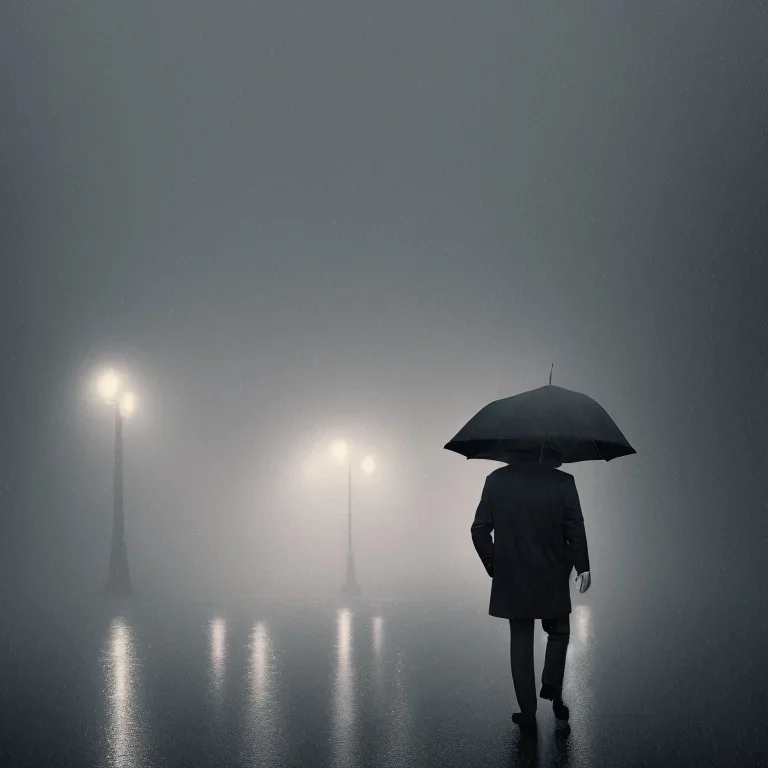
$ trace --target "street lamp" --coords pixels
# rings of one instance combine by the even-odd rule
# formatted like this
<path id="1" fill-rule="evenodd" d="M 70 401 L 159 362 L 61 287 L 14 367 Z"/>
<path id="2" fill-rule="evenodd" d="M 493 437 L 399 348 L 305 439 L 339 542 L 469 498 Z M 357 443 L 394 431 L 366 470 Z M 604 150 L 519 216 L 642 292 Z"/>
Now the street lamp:
<path id="1" fill-rule="evenodd" d="M 128 597 L 132 592 L 125 539 L 125 523 L 123 501 L 123 448 L 122 431 L 123 419 L 131 416 L 135 409 L 136 401 L 134 394 L 124 388 L 118 375 L 114 371 L 110 370 L 102 374 L 97 381 L 97 390 L 105 402 L 112 406 L 114 412 L 115 428 L 113 485 L 114 489 L 113 506 L 113 527 L 107 587 L 108 595 L 114 597 Z"/>
<path id="2" fill-rule="evenodd" d="M 360 597 L 362 592 L 356 577 L 352 544 L 352 461 L 350 452 L 347 445 L 344 441 L 337 441 L 330 446 L 331 455 L 338 461 L 347 463 L 348 485 L 348 546 L 347 559 L 346 582 L 340 591 L 343 597 Z M 369 475 L 373 472 L 375 466 L 372 456 L 367 456 L 359 463 L 364 474 Z"/>

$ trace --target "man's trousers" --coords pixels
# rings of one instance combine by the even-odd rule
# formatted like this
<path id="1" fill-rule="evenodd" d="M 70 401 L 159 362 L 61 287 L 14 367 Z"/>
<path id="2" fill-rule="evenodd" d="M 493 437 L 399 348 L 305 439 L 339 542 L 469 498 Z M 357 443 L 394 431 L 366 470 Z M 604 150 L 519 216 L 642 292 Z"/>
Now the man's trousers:
<path id="1" fill-rule="evenodd" d="M 510 649 L 511 669 L 514 687 L 520 709 L 523 714 L 535 715 L 537 708 L 537 700 L 534 665 L 534 646 L 533 639 L 535 619 L 510 619 Z M 547 684 L 562 692 L 567 649 L 569 641 L 570 630 L 569 615 L 552 619 L 541 619 L 542 627 L 548 636 L 542 680 L 542 684 Z"/>

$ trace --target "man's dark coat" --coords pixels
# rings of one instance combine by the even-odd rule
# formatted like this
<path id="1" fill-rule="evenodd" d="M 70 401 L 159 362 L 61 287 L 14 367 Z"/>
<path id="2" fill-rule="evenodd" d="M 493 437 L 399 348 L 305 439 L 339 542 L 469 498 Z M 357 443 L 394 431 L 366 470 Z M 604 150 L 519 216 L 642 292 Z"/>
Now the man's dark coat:
<path id="1" fill-rule="evenodd" d="M 493 576 L 489 614 L 501 618 L 554 618 L 570 614 L 571 606 L 569 577 L 573 567 L 578 574 L 590 569 L 585 528 L 578 494 L 573 476 L 550 466 L 530 462 L 502 467 L 487 477 L 471 531 L 474 545 L 489 574 Z"/>

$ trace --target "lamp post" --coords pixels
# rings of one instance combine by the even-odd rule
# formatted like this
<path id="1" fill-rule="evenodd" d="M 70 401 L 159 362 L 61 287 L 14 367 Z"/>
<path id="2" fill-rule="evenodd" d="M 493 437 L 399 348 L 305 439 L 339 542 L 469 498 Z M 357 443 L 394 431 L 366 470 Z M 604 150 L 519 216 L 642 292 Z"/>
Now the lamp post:
<path id="1" fill-rule="evenodd" d="M 113 407 L 115 428 L 113 482 L 113 526 L 107 586 L 107 594 L 111 597 L 126 597 L 132 595 L 132 589 L 128 564 L 125 536 L 125 522 L 123 500 L 123 419 L 131 415 L 135 407 L 135 396 L 123 388 L 117 375 L 112 371 L 107 371 L 100 379 L 98 384 L 99 392 L 107 403 Z"/>
<path id="2" fill-rule="evenodd" d="M 343 597 L 352 598 L 362 596 L 362 591 L 357 580 L 355 568 L 352 540 L 352 462 L 346 443 L 341 441 L 334 444 L 331 449 L 332 453 L 337 460 L 346 461 L 347 466 L 348 492 L 348 502 L 347 506 L 348 520 L 348 537 L 346 581 L 340 592 Z M 374 468 L 374 463 L 372 457 L 368 456 L 361 463 L 361 468 L 365 474 L 371 474 Z"/>

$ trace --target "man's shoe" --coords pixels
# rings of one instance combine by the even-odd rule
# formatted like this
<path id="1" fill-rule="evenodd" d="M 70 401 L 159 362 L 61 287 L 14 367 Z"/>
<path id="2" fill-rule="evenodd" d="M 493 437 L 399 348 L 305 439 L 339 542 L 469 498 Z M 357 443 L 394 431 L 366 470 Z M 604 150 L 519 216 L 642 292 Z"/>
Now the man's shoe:
<path id="1" fill-rule="evenodd" d="M 569 710 L 562 700 L 561 691 L 548 684 L 543 684 L 540 693 L 540 698 L 552 701 L 554 714 L 557 719 L 567 721 L 569 718 Z"/>
<path id="2" fill-rule="evenodd" d="M 537 731 L 537 721 L 535 715 L 525 715 L 519 711 L 512 714 L 512 721 L 520 726 L 521 730 L 529 732 Z"/>

